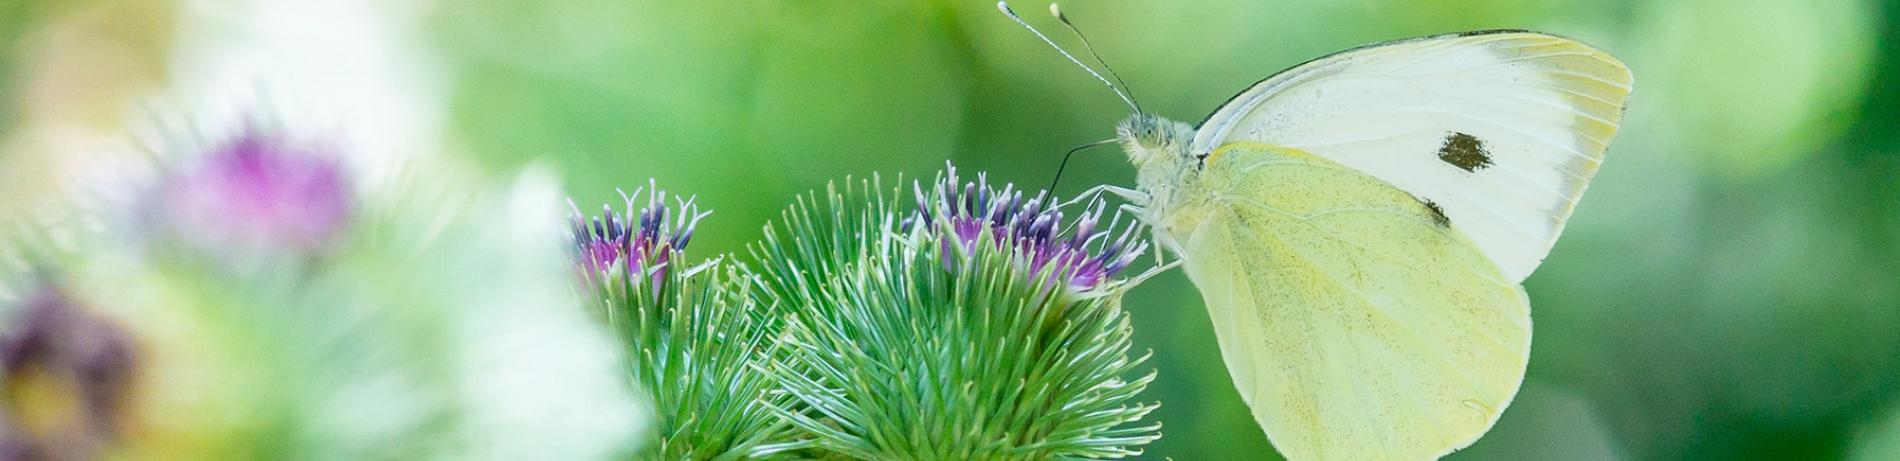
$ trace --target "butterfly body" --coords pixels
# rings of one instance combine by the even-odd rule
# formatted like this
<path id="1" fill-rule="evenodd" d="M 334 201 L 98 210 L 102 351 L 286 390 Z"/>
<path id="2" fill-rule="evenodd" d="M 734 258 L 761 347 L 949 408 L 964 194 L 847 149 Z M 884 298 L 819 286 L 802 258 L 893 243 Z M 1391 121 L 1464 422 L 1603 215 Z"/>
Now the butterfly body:
<path id="1" fill-rule="evenodd" d="M 1210 195 L 1199 187 L 1199 161 L 1188 154 L 1194 128 L 1186 124 L 1147 114 L 1134 114 L 1117 126 L 1117 138 L 1137 172 L 1137 186 L 1142 202 L 1137 204 L 1145 211 L 1143 218 L 1153 226 L 1159 240 L 1179 253 L 1177 243 L 1161 224 L 1171 219 L 1180 219 L 1172 215 L 1180 211 L 1198 209 L 1176 200 L 1205 200 Z"/>

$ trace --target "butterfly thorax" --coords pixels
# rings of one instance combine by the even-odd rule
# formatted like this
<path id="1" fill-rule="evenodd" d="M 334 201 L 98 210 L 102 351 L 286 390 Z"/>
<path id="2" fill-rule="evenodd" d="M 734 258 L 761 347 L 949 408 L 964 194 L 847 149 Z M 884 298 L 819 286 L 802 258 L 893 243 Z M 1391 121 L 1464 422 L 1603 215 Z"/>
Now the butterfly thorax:
<path id="1" fill-rule="evenodd" d="M 1143 113 L 1137 113 L 1124 120 L 1117 128 L 1118 139 L 1137 171 L 1137 189 L 1147 196 L 1147 202 L 1135 204 L 1147 210 L 1143 217 L 1166 241 L 1171 240 L 1168 235 L 1179 219 L 1178 212 L 1188 208 L 1186 203 L 1206 194 L 1194 194 L 1199 188 L 1198 171 L 1201 162 L 1189 152 L 1195 129 L 1190 125 Z"/>

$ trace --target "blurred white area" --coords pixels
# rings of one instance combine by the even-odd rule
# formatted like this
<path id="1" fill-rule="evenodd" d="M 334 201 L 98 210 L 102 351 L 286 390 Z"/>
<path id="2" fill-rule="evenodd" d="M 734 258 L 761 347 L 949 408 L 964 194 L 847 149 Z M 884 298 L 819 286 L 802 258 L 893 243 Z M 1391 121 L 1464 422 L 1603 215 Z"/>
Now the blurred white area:
<path id="1" fill-rule="evenodd" d="M 82 0 L 41 6 L 45 20 L 33 22 L 17 44 L 20 54 L 12 88 L 20 97 L 5 138 L 0 140 L 0 219 L 64 227 L 69 203 L 84 203 L 100 194 L 122 200 L 157 155 L 159 163 L 188 160 L 194 152 L 227 140 L 249 125 L 259 125 L 297 140 L 327 146 L 344 157 L 357 189 L 370 201 L 380 201 L 408 170 L 426 169 L 416 163 L 456 162 L 438 155 L 451 82 L 419 31 L 432 4 L 416 1 L 185 0 L 181 1 Z"/>
<path id="2" fill-rule="evenodd" d="M 472 451 L 454 456 L 461 459 L 608 459 L 634 447 L 634 434 L 645 434 L 650 409 L 630 392 L 616 350 L 618 345 L 575 305 L 574 291 L 570 289 L 571 261 L 551 243 L 560 241 L 565 232 L 559 182 L 546 168 L 532 168 L 520 176 L 503 201 L 474 209 L 460 229 L 462 241 L 487 241 L 486 247 L 501 250 L 488 255 L 461 254 L 451 256 L 483 269 L 446 274 L 471 289 L 455 291 L 445 302 L 461 309 L 461 363 L 464 383 L 462 408 L 466 409 L 465 444 Z"/>
<path id="3" fill-rule="evenodd" d="M 214 133 L 253 122 L 279 125 L 295 137 L 322 138 L 339 148 L 364 185 L 383 184 L 419 157 L 430 156 L 438 148 L 450 85 L 445 72 L 418 32 L 429 4 L 412 1 L 197 0 L 183 2 L 167 78 L 172 82 L 163 105 L 175 105 L 199 127 Z"/>

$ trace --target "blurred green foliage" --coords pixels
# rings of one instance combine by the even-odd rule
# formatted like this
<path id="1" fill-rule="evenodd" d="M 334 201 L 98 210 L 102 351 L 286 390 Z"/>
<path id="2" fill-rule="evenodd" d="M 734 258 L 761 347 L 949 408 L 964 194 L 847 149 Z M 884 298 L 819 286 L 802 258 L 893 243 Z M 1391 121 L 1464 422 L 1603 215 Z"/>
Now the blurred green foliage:
<path id="1" fill-rule="evenodd" d="M 1529 376 L 1521 395 L 1492 433 L 1452 459 L 1894 459 L 1900 451 L 1900 186 L 1900 0 L 1375 0 L 1195 1 L 1076 0 L 1064 6 L 1152 112 L 1194 122 L 1246 85 L 1313 56 L 1380 40 L 1478 28 L 1529 28 L 1570 36 L 1607 49 L 1635 69 L 1636 90 L 1622 134 L 1565 236 L 1528 286 L 1537 327 Z M 563 2 L 441 2 L 429 20 L 429 40 L 446 58 L 453 84 L 449 126 L 458 145 L 496 169 L 550 159 L 578 203 L 601 203 L 653 176 L 717 211 L 698 232 L 701 254 L 738 251 L 796 195 L 846 175 L 924 175 L 947 162 L 1033 188 L 1048 184 L 1062 150 L 1106 137 L 1127 108 L 1098 84 L 996 13 L 990 0 L 853 2 L 825 0 L 579 0 Z M 1197 293 L 1175 272 L 1130 293 L 1137 347 L 1153 348 L 1159 377 L 1149 390 L 1166 436 L 1148 449 L 1154 459 L 1246 459 L 1272 452 L 1228 380 Z M 1059 190 L 1073 194 L 1092 184 L 1130 184 L 1133 172 L 1111 147 L 1078 155 Z M 0 0 L 0 90 L 20 77 L 18 25 L 34 20 L 38 7 Z M 8 89 L 0 122 L 12 119 L 21 97 Z M 1055 21 L 1033 13 L 1029 20 L 1057 32 Z"/>

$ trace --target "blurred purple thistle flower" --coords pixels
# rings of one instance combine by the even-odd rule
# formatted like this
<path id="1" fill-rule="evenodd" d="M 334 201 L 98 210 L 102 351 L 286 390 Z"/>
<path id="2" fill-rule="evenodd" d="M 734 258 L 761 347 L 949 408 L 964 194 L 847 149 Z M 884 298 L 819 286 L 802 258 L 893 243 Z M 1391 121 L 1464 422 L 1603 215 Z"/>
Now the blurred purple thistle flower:
<path id="1" fill-rule="evenodd" d="M 132 341 L 116 326 L 87 312 L 56 288 L 44 283 L 12 312 L 12 320 L 0 333 L 0 389 L 8 396 L 49 394 L 48 390 L 31 391 L 28 387 L 57 386 L 69 389 L 52 395 L 71 395 L 75 402 L 18 401 L 0 407 L 0 459 L 90 459 L 100 454 L 121 433 L 117 423 L 127 402 L 136 366 Z M 50 411 L 76 414 L 45 414 Z"/>
<path id="2" fill-rule="evenodd" d="M 651 191 L 643 207 L 635 211 L 635 204 L 643 190 L 638 188 L 632 195 L 621 192 L 624 210 L 617 214 L 611 206 L 604 206 L 601 216 L 589 218 L 574 207 L 571 235 L 578 267 L 587 281 L 605 278 L 615 269 L 621 269 L 622 277 L 646 277 L 642 283 L 648 285 L 657 297 L 669 272 L 674 252 L 683 250 L 690 242 L 698 222 L 711 212 L 701 212 L 692 198 L 674 198 L 680 213 L 674 215 L 666 202 L 667 194 L 650 181 L 647 190 Z"/>
<path id="3" fill-rule="evenodd" d="M 1137 238 L 1136 226 L 1133 219 L 1117 233 L 1113 222 L 1099 230 L 1106 206 L 1096 200 L 1066 230 L 1061 227 L 1067 222 L 1057 202 L 1043 191 L 1025 200 L 1025 194 L 1009 184 L 998 190 L 988 184 L 986 176 L 979 174 L 975 182 L 960 183 L 954 167 L 950 167 L 927 194 L 920 184 L 914 188 L 919 213 L 906 220 L 906 226 L 921 223 L 927 226 L 941 225 L 950 238 L 943 239 L 942 248 L 946 269 L 953 270 L 958 254 L 970 254 L 986 232 L 997 249 L 1010 249 L 1013 263 L 1028 274 L 1060 278 L 1070 289 L 1085 290 L 1096 288 L 1128 267 L 1146 249 L 1147 243 Z M 964 251 L 954 252 L 953 243 Z"/>
<path id="4" fill-rule="evenodd" d="M 313 253 L 329 246 L 347 225 L 352 211 L 352 196 L 341 163 L 329 153 L 290 144 L 282 139 L 249 129 L 198 159 L 186 169 L 165 176 L 155 197 L 161 203 L 151 211 L 159 213 L 159 221 L 178 237 L 203 248 L 232 248 Z"/>

